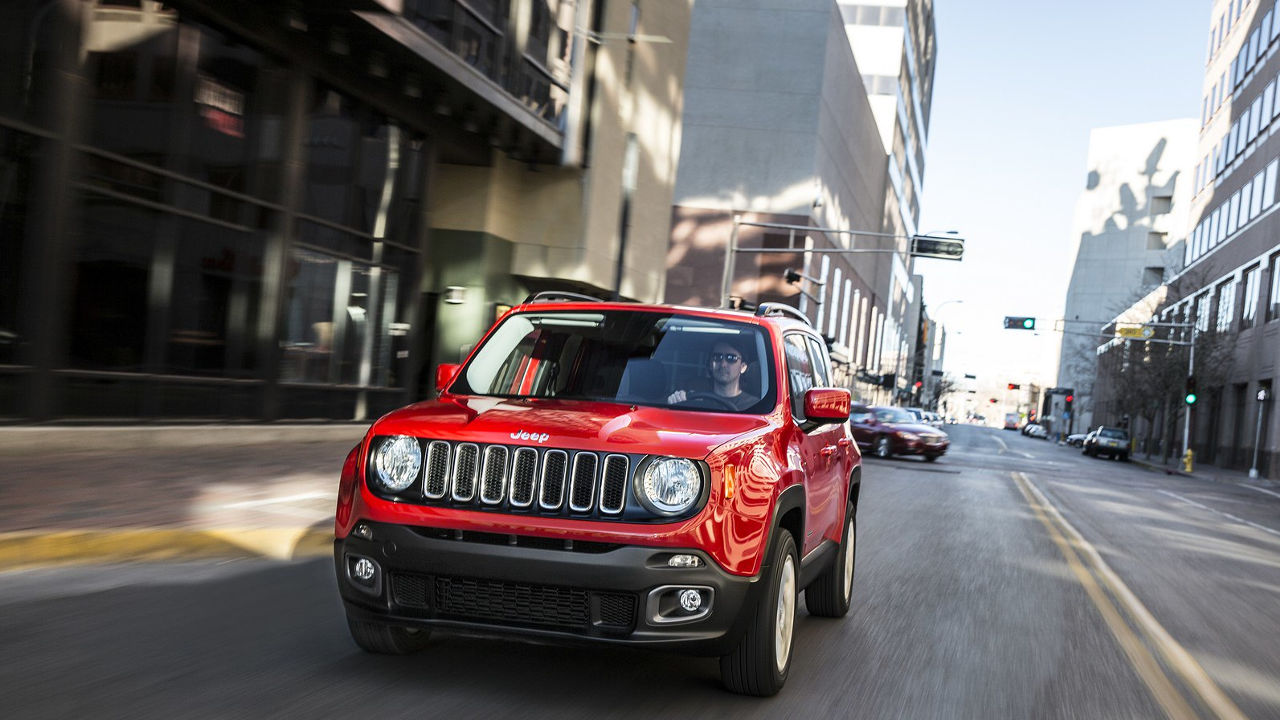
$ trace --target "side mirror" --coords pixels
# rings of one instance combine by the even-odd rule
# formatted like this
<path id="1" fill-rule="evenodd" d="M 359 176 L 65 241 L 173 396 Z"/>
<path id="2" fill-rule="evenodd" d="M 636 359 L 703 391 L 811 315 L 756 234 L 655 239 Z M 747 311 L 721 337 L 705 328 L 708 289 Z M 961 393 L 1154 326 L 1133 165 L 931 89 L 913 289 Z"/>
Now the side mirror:
<path id="1" fill-rule="evenodd" d="M 842 388 L 815 388 L 807 391 L 804 397 L 804 413 L 807 420 L 823 423 L 840 423 L 849 420 L 851 404 L 851 394 L 849 390 Z"/>
<path id="2" fill-rule="evenodd" d="M 435 386 L 438 393 L 443 393 L 448 386 L 453 380 L 460 369 L 461 365 L 452 363 L 443 363 L 438 365 L 436 371 Z"/>

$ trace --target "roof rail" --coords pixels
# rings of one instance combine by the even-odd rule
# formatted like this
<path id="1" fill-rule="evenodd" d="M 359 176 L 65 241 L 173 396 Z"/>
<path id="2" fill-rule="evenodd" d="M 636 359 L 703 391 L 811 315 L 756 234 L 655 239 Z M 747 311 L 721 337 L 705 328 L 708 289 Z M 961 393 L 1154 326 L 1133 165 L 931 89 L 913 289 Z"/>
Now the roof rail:
<path id="1" fill-rule="evenodd" d="M 795 319 L 802 321 L 812 327 L 812 323 L 807 315 L 792 306 L 776 302 L 766 302 L 760 304 L 755 311 L 755 316 L 760 317 L 771 315 L 788 315 Z"/>
<path id="2" fill-rule="evenodd" d="M 573 301 L 598 302 L 603 302 L 601 299 L 583 294 L 565 291 L 550 290 L 534 293 L 525 298 L 522 304 L 527 304 L 537 302 L 549 302 L 559 299 Z"/>

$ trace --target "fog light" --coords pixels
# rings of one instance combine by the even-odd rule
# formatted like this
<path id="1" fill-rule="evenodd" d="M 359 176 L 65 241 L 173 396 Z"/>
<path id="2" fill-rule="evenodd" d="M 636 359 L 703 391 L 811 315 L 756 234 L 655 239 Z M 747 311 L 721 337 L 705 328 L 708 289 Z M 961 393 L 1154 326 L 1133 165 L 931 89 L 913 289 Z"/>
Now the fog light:
<path id="1" fill-rule="evenodd" d="M 370 526 L 362 522 L 357 524 L 353 530 L 353 534 L 366 540 L 372 540 L 372 531 Z"/>
<path id="2" fill-rule="evenodd" d="M 671 556 L 667 562 L 668 567 L 679 568 L 694 568 L 699 567 L 703 564 L 698 556 L 689 554 L 677 554 Z"/>
<path id="3" fill-rule="evenodd" d="M 701 607 L 702 601 L 701 595 L 697 590 L 691 589 L 685 589 L 680 593 L 679 598 L 681 607 L 687 612 L 694 613 Z"/>
<path id="4" fill-rule="evenodd" d="M 376 572 L 376 568 L 372 561 L 365 558 L 360 558 L 355 564 L 353 570 L 353 576 L 359 581 L 366 584 L 371 584 Z"/>

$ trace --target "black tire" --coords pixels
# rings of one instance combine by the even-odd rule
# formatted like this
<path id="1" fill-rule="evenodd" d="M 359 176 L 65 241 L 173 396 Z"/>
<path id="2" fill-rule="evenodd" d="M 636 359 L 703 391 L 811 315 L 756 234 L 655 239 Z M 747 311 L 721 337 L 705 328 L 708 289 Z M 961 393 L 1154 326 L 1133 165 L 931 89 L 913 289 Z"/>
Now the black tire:
<path id="1" fill-rule="evenodd" d="M 851 605 L 851 595 L 856 553 L 856 521 L 851 508 L 846 513 L 843 536 L 835 557 L 829 567 L 805 589 L 805 603 L 809 614 L 817 617 L 840 618 L 846 615 Z"/>
<path id="2" fill-rule="evenodd" d="M 890 438 L 885 435 L 880 435 L 874 446 L 874 450 L 875 454 L 878 458 L 885 459 L 891 458 L 893 453 Z"/>
<path id="3" fill-rule="evenodd" d="M 928 462 L 934 462 L 938 459 L 939 455 L 934 454 L 930 454 L 925 456 L 925 460 Z"/>
<path id="4" fill-rule="evenodd" d="M 792 661 L 798 587 L 799 563 L 794 538 L 785 530 L 780 528 L 767 572 L 768 582 L 751 613 L 745 632 L 734 650 L 720 658 L 721 680 L 726 689 L 739 694 L 757 696 L 771 696 L 777 693 L 786 682 Z M 789 623 L 781 632 L 785 637 L 785 649 L 778 642 L 779 629 L 778 624 L 779 615 L 783 615 L 783 621 Z M 786 618 L 786 607 L 780 606 L 788 594 L 790 618 Z M 784 591 L 783 584 L 789 584 L 789 589 Z"/>
<path id="5" fill-rule="evenodd" d="M 1118 456 L 1118 459 L 1122 462 L 1129 462 L 1129 454 L 1127 453 L 1123 453 Z"/>
<path id="6" fill-rule="evenodd" d="M 430 628 L 409 628 L 381 623 L 358 620 L 348 617 L 348 627 L 354 641 L 364 651 L 375 654 L 404 655 L 416 652 L 424 648 L 428 642 L 431 632 Z"/>

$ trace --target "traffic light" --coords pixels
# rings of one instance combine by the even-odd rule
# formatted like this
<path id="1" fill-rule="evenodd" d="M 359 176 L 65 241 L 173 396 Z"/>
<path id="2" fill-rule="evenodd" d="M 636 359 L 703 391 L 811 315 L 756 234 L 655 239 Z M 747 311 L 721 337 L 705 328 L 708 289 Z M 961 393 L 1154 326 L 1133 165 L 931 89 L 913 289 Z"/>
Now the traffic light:
<path id="1" fill-rule="evenodd" d="M 994 404 L 997 403 L 997 399 L 995 398 L 990 398 L 990 403 Z"/>
<path id="2" fill-rule="evenodd" d="M 1194 405 L 1197 400 L 1195 376 L 1187 376 L 1185 384 L 1185 403 L 1189 406 Z"/>
<path id="3" fill-rule="evenodd" d="M 1009 390 L 1019 390 L 1020 388 L 1020 384 L 1013 383 L 1009 383 L 1007 386 L 1008 391 Z"/>
<path id="4" fill-rule="evenodd" d="M 923 382 L 921 381 L 915 381 L 914 386 L 915 390 L 919 390 L 922 388 Z"/>
<path id="5" fill-rule="evenodd" d="M 1004 329 L 1035 330 L 1035 317 L 1007 316 L 1004 319 Z"/>
<path id="6" fill-rule="evenodd" d="M 1074 394 L 1069 394 L 1065 396 L 1064 403 L 1064 408 L 1065 412 L 1070 413 L 1072 409 L 1072 405 L 1074 398 Z"/>

